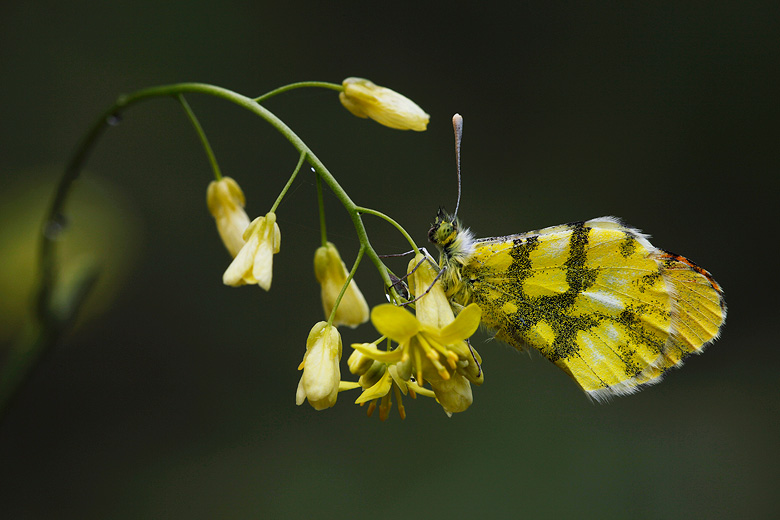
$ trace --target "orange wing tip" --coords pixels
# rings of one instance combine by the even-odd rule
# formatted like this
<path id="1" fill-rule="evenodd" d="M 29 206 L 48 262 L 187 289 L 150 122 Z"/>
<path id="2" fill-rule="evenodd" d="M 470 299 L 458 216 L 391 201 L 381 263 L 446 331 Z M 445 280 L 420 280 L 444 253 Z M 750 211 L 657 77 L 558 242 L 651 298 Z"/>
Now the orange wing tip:
<path id="1" fill-rule="evenodd" d="M 666 251 L 658 250 L 658 257 L 667 264 L 666 268 L 670 268 L 674 262 L 680 263 L 685 265 L 692 270 L 706 278 L 709 282 L 711 287 L 720 295 L 722 304 L 725 308 L 725 300 L 723 300 L 723 289 L 715 280 L 711 273 L 686 257 Z"/>
<path id="2" fill-rule="evenodd" d="M 663 269 L 663 277 L 674 297 L 675 304 L 672 310 L 672 326 L 670 347 L 678 347 L 683 355 L 677 356 L 670 352 L 669 360 L 671 364 L 679 364 L 687 354 L 702 352 L 704 348 L 719 337 L 727 315 L 727 309 L 722 287 L 717 283 L 709 272 L 683 256 L 659 250 L 656 257 Z"/>

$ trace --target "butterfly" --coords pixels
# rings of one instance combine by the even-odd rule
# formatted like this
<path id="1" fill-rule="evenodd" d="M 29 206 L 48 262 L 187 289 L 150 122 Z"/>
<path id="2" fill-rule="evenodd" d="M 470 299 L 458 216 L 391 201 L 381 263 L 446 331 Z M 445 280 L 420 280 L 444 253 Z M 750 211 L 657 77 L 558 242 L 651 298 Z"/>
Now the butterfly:
<path id="1" fill-rule="evenodd" d="M 680 365 L 689 354 L 698 353 L 718 337 L 726 317 L 726 307 L 722 288 L 707 271 L 686 258 L 654 247 L 646 235 L 613 217 L 605 217 L 546 228 L 516 235 L 478 239 L 455 218 L 440 209 L 428 237 L 440 249 L 441 282 L 455 308 L 477 302 L 482 310 L 482 323 L 495 331 L 496 337 L 519 349 L 534 348 L 568 374 L 592 398 L 601 402 L 617 395 L 629 394 L 660 380 L 666 370 Z"/>

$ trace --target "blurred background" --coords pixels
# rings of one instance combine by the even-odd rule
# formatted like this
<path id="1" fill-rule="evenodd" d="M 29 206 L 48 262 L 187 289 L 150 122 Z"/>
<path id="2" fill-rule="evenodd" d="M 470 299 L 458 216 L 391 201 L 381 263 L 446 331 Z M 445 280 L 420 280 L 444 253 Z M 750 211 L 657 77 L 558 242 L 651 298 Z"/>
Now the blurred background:
<path id="1" fill-rule="evenodd" d="M 34 270 L 35 234 L 56 179 L 83 133 L 118 95 L 148 86 L 184 81 L 211 82 L 253 97 L 289 82 L 362 76 L 404 93 L 432 115 L 427 133 L 398 132 L 349 115 L 331 91 L 310 89 L 291 92 L 266 103 L 308 143 L 357 203 L 390 213 L 422 244 L 439 205 L 453 209 L 456 191 L 451 115 L 459 111 L 465 119 L 461 216 L 479 237 L 502 235 L 611 214 L 653 235 L 655 245 L 687 256 L 711 271 L 725 288 L 730 314 L 721 340 L 656 386 L 601 406 L 591 403 L 568 377 L 538 355 L 521 354 L 480 332 L 475 343 L 484 358 L 486 380 L 469 411 L 448 418 L 432 400 L 405 400 L 408 417 L 403 422 L 394 409 L 385 424 L 352 403 L 357 393 L 342 394 L 335 408 L 321 413 L 293 403 L 307 333 L 322 313 L 311 261 L 319 240 L 314 181 L 304 170 L 277 213 L 283 236 L 271 292 L 223 287 L 221 276 L 229 261 L 204 202 L 212 173 L 195 133 L 175 100 L 153 100 L 134 107 L 99 141 L 70 204 L 64 268 L 87 255 L 104 265 L 103 278 L 80 325 L 41 365 L 0 424 L 0 517 L 18 519 L 244 518 L 427 517 L 630 518 L 771 518 L 778 514 L 779 455 L 777 314 L 778 74 L 778 11 L 774 2 L 632 3 L 528 2 L 396 5 L 360 2 L 42 1 L 5 1 L 0 9 L 0 91 L 1 338 L 5 352 L 25 317 Z M 223 171 L 242 184 L 250 217 L 266 213 L 297 161 L 297 154 L 277 132 L 246 111 L 223 101 L 194 95 L 187 97 L 209 136 Z M 349 265 L 358 247 L 350 223 L 332 195 L 326 198 L 330 236 Z M 406 243 L 385 224 L 366 217 L 372 243 L 381 254 L 404 251 Z M 383 286 L 367 261 L 356 277 L 371 306 L 383 302 Z M 344 345 L 375 338 L 374 329 L 368 325 L 343 332 Z"/>

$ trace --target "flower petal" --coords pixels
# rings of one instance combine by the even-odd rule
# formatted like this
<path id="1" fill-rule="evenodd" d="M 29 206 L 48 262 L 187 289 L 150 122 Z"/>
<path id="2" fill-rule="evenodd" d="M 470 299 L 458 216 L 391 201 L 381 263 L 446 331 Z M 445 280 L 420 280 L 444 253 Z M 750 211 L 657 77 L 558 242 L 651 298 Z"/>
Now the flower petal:
<path id="1" fill-rule="evenodd" d="M 396 385 L 404 395 L 407 395 L 406 382 L 402 377 L 402 375 L 398 373 L 398 364 L 388 366 L 387 370 L 390 374 L 392 378 Z"/>
<path id="2" fill-rule="evenodd" d="M 246 280 L 244 278 L 247 273 L 251 271 L 254 261 L 255 252 L 258 246 L 258 240 L 256 236 L 251 236 L 228 267 L 223 275 L 223 284 L 236 287 L 246 284 Z"/>
<path id="3" fill-rule="evenodd" d="M 371 317 L 372 322 L 377 330 L 383 335 L 399 343 L 405 343 L 420 330 L 420 324 L 414 315 L 403 309 L 390 304 L 382 304 L 377 306 L 372 310 Z"/>
<path id="4" fill-rule="evenodd" d="M 358 404 L 382 397 L 388 393 L 392 384 L 392 379 L 388 370 L 385 373 L 379 381 L 374 385 L 366 390 L 359 396 L 354 404 Z"/>
<path id="5" fill-rule="evenodd" d="M 481 316 L 481 309 L 477 304 L 472 303 L 460 312 L 453 322 L 446 326 L 437 334 L 437 338 L 442 344 L 446 345 L 461 341 L 473 335 L 479 327 Z"/>
<path id="6" fill-rule="evenodd" d="M 390 351 L 380 350 L 373 344 L 364 343 L 362 344 L 351 344 L 352 348 L 370 358 L 383 363 L 395 363 L 401 360 L 404 351 L 400 348 Z"/>
<path id="7" fill-rule="evenodd" d="M 274 227 L 273 245 L 274 243 L 273 249 L 273 253 L 276 254 L 280 252 L 281 234 L 278 224 L 274 219 Z"/>
<path id="8" fill-rule="evenodd" d="M 260 287 L 267 291 L 271 288 L 273 269 L 273 253 L 272 244 L 267 241 L 263 240 L 260 244 L 255 255 L 252 272 L 252 276 Z"/>
<path id="9" fill-rule="evenodd" d="M 338 391 L 340 392 L 349 390 L 360 387 L 360 385 L 358 382 L 346 381 L 340 381 L 339 384 Z"/>
<path id="10" fill-rule="evenodd" d="M 407 389 L 413 391 L 414 393 L 428 397 L 435 397 L 435 393 L 432 391 L 417 384 L 417 383 L 408 380 L 407 385 Z"/>

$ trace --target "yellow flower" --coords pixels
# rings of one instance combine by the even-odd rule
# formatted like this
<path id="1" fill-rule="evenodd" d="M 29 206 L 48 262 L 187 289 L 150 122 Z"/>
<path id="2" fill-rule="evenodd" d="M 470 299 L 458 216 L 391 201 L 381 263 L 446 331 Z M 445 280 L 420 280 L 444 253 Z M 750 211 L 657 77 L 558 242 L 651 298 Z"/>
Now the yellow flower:
<path id="1" fill-rule="evenodd" d="M 248 284 L 256 284 L 266 290 L 271 289 L 273 256 L 280 251 L 280 231 L 276 221 L 276 215 L 270 211 L 265 217 L 259 217 L 252 221 L 243 234 L 243 238 L 246 242 L 223 275 L 223 281 L 226 285 L 237 286 Z"/>
<path id="2" fill-rule="evenodd" d="M 473 356 L 472 352 L 465 342 L 478 328 L 482 310 L 475 304 L 468 305 L 449 325 L 441 328 L 425 324 L 408 311 L 390 304 L 383 304 L 374 308 L 371 314 L 371 319 L 378 332 L 400 344 L 397 348 L 391 351 L 378 350 L 373 344 L 356 344 L 352 346 L 372 359 L 389 364 L 394 364 L 411 360 L 412 370 L 419 384 L 427 380 L 431 381 L 448 380 L 459 367 L 458 361 L 469 363 Z"/>
<path id="3" fill-rule="evenodd" d="M 422 131 L 426 130 L 430 116 L 426 113 L 414 102 L 402 95 L 390 89 L 376 85 L 367 79 L 351 77 L 344 80 L 342 84 L 344 89 L 339 95 L 340 102 L 354 115 L 363 118 L 370 118 L 393 129 Z"/>
<path id="4" fill-rule="evenodd" d="M 220 180 L 210 182 L 207 191 L 207 205 L 210 212 L 216 221 L 218 231 L 223 242 L 232 257 L 236 256 L 244 244 L 243 234 L 250 222 L 244 209 L 245 199 L 243 192 L 235 180 L 229 177 L 224 177 Z"/>
<path id="5" fill-rule="evenodd" d="M 322 410 L 335 405 L 340 385 L 340 372 L 339 363 L 342 351 L 341 337 L 336 328 L 323 321 L 316 324 L 310 332 L 307 340 L 305 356 L 298 369 L 303 369 L 303 373 L 298 385 L 296 396 L 296 404 L 301 405 L 306 399 L 317 410 Z"/>
<path id="6" fill-rule="evenodd" d="M 415 377 L 415 390 L 426 382 L 430 383 L 437 400 L 448 414 L 466 410 L 473 400 L 470 383 L 480 384 L 484 381 L 479 354 L 464 341 L 475 332 L 480 322 L 481 310 L 475 303 L 464 308 L 456 318 L 439 281 L 434 282 L 437 272 L 420 254 L 410 264 L 410 289 L 421 296 L 416 302 L 416 316 L 398 307 L 388 304 L 375 307 L 371 314 L 371 319 L 378 332 L 399 344 L 395 350 L 378 350 L 374 344 L 357 344 L 352 347 L 366 356 L 386 365 L 388 370 L 379 381 L 361 395 L 358 402 L 377 398 L 388 393 L 391 383 L 395 382 L 402 392 L 410 386 L 412 373 Z"/>
<path id="7" fill-rule="evenodd" d="M 328 242 L 326 246 L 318 248 L 315 254 L 314 267 L 316 277 L 321 286 L 321 294 L 325 318 L 329 317 L 348 276 L 348 272 L 336 248 L 332 243 Z M 353 278 L 347 287 L 338 307 L 333 322 L 335 326 L 343 324 L 353 328 L 369 320 L 369 309 L 367 303 Z"/>

